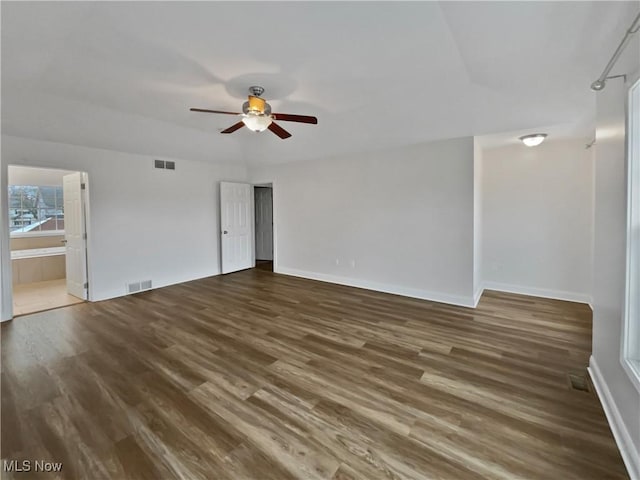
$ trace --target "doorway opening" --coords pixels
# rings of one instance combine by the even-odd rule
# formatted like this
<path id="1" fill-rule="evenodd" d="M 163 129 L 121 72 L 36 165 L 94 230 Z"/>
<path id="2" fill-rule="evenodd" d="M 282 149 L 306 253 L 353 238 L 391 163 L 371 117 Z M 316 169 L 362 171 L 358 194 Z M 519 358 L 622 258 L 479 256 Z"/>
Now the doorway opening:
<path id="1" fill-rule="evenodd" d="M 55 169 L 9 165 L 8 170 L 8 197 L 9 242 L 11 251 L 13 316 L 23 315 L 84 302 L 88 298 L 86 232 L 86 194 L 87 178 L 86 173 Z"/>
<path id="2" fill-rule="evenodd" d="M 273 271 L 273 191 L 271 183 L 262 185 L 254 185 L 254 191 L 255 251 L 256 268 L 262 270 Z"/>

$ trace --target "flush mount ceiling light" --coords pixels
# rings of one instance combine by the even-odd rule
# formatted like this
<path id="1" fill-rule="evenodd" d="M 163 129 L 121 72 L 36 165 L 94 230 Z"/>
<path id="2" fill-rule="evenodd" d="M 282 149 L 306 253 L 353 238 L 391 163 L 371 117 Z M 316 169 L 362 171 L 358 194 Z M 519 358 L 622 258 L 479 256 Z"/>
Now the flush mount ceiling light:
<path id="1" fill-rule="evenodd" d="M 523 136 L 518 138 L 527 146 L 530 147 L 538 146 L 544 141 L 548 134 L 541 133 L 537 133 Z"/>

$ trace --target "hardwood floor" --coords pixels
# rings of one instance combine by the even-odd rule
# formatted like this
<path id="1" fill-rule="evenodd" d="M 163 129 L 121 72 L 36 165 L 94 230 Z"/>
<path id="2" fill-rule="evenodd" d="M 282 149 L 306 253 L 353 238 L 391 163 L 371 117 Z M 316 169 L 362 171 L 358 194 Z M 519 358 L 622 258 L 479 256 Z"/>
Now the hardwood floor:
<path id="1" fill-rule="evenodd" d="M 66 279 L 59 279 L 46 281 L 15 285 L 13 287 L 13 308 L 14 316 L 24 315 L 29 313 L 33 313 L 76 304 L 85 301 L 67 293 L 67 288 Z"/>
<path id="2" fill-rule="evenodd" d="M 567 374 L 585 375 L 591 341 L 590 309 L 585 305 L 489 292 L 473 310 L 274 274 L 265 270 L 255 269 L 179 285 L 99 303 L 88 303 L 19 318 L 2 326 L 2 458 L 6 460 L 41 460 L 63 462 L 62 473 L 4 473 L 2 478 L 171 479 L 455 479 L 478 478 L 585 479 L 628 478 L 595 394 L 570 388 Z"/>
<path id="3" fill-rule="evenodd" d="M 273 272 L 273 261 L 269 260 L 256 260 L 256 264 L 255 268 L 258 269 Z"/>

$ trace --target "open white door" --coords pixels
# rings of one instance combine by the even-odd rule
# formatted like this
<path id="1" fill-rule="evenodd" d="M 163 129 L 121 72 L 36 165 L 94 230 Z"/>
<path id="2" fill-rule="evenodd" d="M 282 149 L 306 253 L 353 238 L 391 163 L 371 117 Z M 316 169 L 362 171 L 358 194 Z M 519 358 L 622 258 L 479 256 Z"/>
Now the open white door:
<path id="1" fill-rule="evenodd" d="M 272 189 L 268 187 L 257 187 L 254 189 L 255 201 L 255 220 L 256 242 L 256 260 L 273 260 L 273 224 L 272 201 Z"/>
<path id="2" fill-rule="evenodd" d="M 63 176 L 63 186 L 66 256 L 66 276 L 68 293 L 82 299 L 87 299 L 87 278 L 85 221 L 83 199 L 83 182 L 82 173 L 79 172 Z"/>
<path id="3" fill-rule="evenodd" d="M 240 183 L 221 182 L 220 186 L 221 204 L 221 251 L 222 273 L 228 273 L 253 267 L 252 250 L 252 231 L 251 227 L 252 215 L 251 185 Z"/>

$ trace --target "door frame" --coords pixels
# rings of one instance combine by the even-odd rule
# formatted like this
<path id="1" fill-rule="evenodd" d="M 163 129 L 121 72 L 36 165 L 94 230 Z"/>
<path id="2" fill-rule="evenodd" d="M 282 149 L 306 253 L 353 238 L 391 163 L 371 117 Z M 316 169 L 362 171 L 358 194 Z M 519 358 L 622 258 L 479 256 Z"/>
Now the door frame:
<path id="1" fill-rule="evenodd" d="M 256 253 L 255 238 L 256 234 L 255 229 L 255 187 L 270 187 L 272 190 L 272 219 L 273 227 L 272 229 L 273 241 L 272 245 L 273 249 L 273 273 L 279 273 L 278 269 L 277 228 L 277 217 L 276 200 L 277 196 L 276 189 L 276 182 L 268 179 L 264 181 L 250 183 L 251 187 L 251 200 L 253 205 L 252 212 L 252 235 L 253 239 L 252 250 L 252 258 L 254 269 L 256 265 Z"/>
<path id="2" fill-rule="evenodd" d="M 272 263 L 274 263 L 275 257 L 274 233 L 273 205 L 273 188 L 271 183 L 264 183 L 262 184 L 251 184 L 252 190 L 253 212 L 253 239 L 254 243 L 253 250 L 253 262 L 255 267 L 257 261 L 256 254 L 256 236 L 255 225 L 256 227 L 255 218 L 255 205 L 256 207 L 255 198 L 255 189 L 260 187 L 265 188 L 270 188 L 271 190 L 272 226 Z"/>
<path id="3" fill-rule="evenodd" d="M 219 215 L 219 247 L 220 259 L 219 269 L 221 275 L 231 274 L 235 272 L 253 268 L 255 267 L 254 225 L 255 211 L 253 187 L 249 182 L 227 181 L 218 181 L 219 197 L 218 199 L 219 203 L 218 207 Z M 247 207 L 248 234 L 246 234 L 251 245 L 246 258 L 247 262 L 242 264 L 241 269 L 235 264 L 231 270 L 225 271 L 225 241 L 227 230 L 224 230 L 223 219 L 225 209 L 223 195 L 223 184 L 239 186 L 244 190 L 248 187 L 249 196 Z"/>
<path id="4" fill-rule="evenodd" d="M 81 297 L 74 296 L 83 300 L 88 300 L 88 285 L 89 287 L 87 260 L 87 242 L 88 238 L 87 229 L 86 200 L 86 193 L 88 184 L 86 172 L 76 171 L 70 175 L 79 174 L 80 190 L 80 215 L 81 219 L 83 241 L 82 243 L 83 247 L 84 265 L 83 279 L 86 286 L 83 289 L 83 296 Z M 65 236 L 64 243 L 67 256 L 69 250 L 68 239 L 65 222 Z M 69 287 L 69 273 L 67 269 L 66 273 L 67 293 L 71 294 Z M 65 187 L 66 174 L 63 178 L 63 193 L 64 191 Z M 65 257 L 65 265 L 69 266 L 68 256 Z"/>
<path id="5" fill-rule="evenodd" d="M 5 226 L 9 223 L 7 202 L 8 194 L 8 170 L 11 166 L 80 172 L 86 188 L 82 190 L 82 204 L 85 223 L 86 243 L 86 257 L 87 279 L 88 284 L 86 301 L 93 301 L 92 289 L 93 281 L 91 254 L 91 243 L 92 237 L 90 217 L 90 185 L 88 172 L 81 170 L 74 170 L 57 166 L 43 165 L 4 164 L 0 173 L 0 213 L 0 220 Z M 13 273 L 11 260 L 10 233 L 9 228 L 3 228 L 0 237 L 0 246 L 2 298 L 0 316 L 0 322 L 13 319 Z"/>

